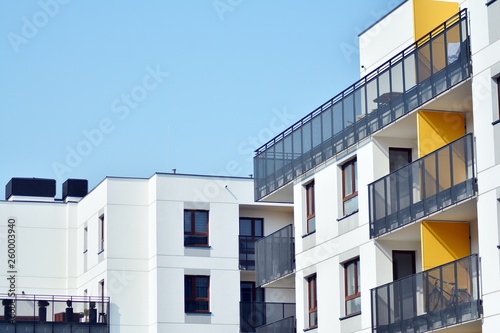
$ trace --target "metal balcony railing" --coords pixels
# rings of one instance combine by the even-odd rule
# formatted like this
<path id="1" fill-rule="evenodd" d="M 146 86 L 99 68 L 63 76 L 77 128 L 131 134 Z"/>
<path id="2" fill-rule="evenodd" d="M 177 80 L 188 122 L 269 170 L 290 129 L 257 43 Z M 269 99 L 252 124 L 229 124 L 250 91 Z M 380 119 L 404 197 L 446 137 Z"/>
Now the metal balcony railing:
<path id="1" fill-rule="evenodd" d="M 370 237 L 374 238 L 384 234 L 475 195 L 475 180 L 473 142 L 472 134 L 468 134 L 423 157 L 368 185 L 369 203 Z"/>
<path id="2" fill-rule="evenodd" d="M 295 264 L 293 226 L 289 225 L 259 240 L 255 243 L 256 257 L 256 286 L 259 287 L 294 272 L 295 268 Z"/>
<path id="3" fill-rule="evenodd" d="M 466 257 L 432 269 L 418 273 L 371 290 L 372 318 L 372 333 L 402 332 L 409 333 L 420 333 L 478 319 L 482 312 L 479 288 L 480 274 L 477 254 Z"/>
<path id="4" fill-rule="evenodd" d="M 295 322 L 295 318 L 296 317 L 293 316 L 289 317 L 273 323 L 258 327 L 257 326 L 256 333 L 295 333 L 296 331 Z"/>
<path id="5" fill-rule="evenodd" d="M 243 236 L 239 235 L 239 270 L 250 270 L 255 271 L 255 242 L 263 237 L 260 236 Z"/>
<path id="6" fill-rule="evenodd" d="M 100 297 L 40 295 L 17 295 L 14 297 L 9 297 L 5 294 L 0 294 L 2 300 L 3 314 L 0 318 L 0 332 L 14 332 L 32 333 L 43 332 L 52 333 L 67 332 L 90 333 L 109 333 L 109 307 L 110 301 L 109 297 Z"/>
<path id="7" fill-rule="evenodd" d="M 470 77 L 471 72 L 467 16 L 467 10 L 462 10 L 418 41 L 345 90 L 322 105 L 257 150 L 254 158 L 255 192 L 255 199 L 259 200 L 325 161 L 419 107 L 426 102 Z"/>
<path id="8" fill-rule="evenodd" d="M 245 333 L 256 332 L 256 328 L 274 323 L 295 315 L 295 303 L 277 303 L 255 302 L 240 302 L 240 332 Z"/>

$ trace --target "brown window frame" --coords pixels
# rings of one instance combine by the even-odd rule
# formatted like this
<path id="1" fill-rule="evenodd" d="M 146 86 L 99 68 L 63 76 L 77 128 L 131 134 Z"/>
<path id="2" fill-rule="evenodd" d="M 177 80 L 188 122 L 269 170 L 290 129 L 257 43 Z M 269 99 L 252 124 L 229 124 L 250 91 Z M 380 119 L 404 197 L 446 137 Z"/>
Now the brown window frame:
<path id="1" fill-rule="evenodd" d="M 314 222 L 314 229 L 310 228 L 310 224 L 309 222 L 310 220 L 315 218 L 315 185 L 314 180 L 305 185 L 306 201 L 306 208 L 307 232 L 308 234 L 313 232 L 316 230 L 316 226 Z"/>
<path id="2" fill-rule="evenodd" d="M 358 196 L 358 192 L 357 187 L 358 187 L 357 172 L 357 158 L 354 158 L 342 164 L 342 187 L 343 209 L 343 213 L 345 216 L 345 206 L 346 202 L 353 198 Z M 346 195 L 345 191 L 346 187 L 345 180 L 345 171 L 349 166 L 351 169 L 351 184 L 353 191 L 353 192 L 347 195 Z"/>
<path id="3" fill-rule="evenodd" d="M 359 286 L 358 275 L 358 271 L 361 258 L 357 257 L 348 261 L 343 264 L 344 270 L 344 279 L 345 301 L 345 312 L 347 316 L 355 315 L 361 313 L 359 312 L 348 313 L 348 308 L 347 303 L 352 300 L 361 297 L 361 292 Z M 350 264 L 354 264 L 354 291 L 355 291 L 352 295 L 348 295 L 348 268 Z"/>
<path id="4" fill-rule="evenodd" d="M 184 209 L 184 246 L 189 247 L 209 247 L 209 210 L 200 210 Z M 202 212 L 206 214 L 206 232 L 196 231 L 196 213 L 200 213 L 198 212 Z M 196 236 L 201 236 L 206 237 L 206 243 L 192 244 L 186 243 L 186 237 L 191 235 Z M 186 212 L 191 212 L 191 231 L 186 231 L 185 223 L 186 219 Z"/>
<path id="5" fill-rule="evenodd" d="M 317 323 L 317 275 L 315 274 L 307 278 L 308 286 L 308 309 L 309 317 L 308 315 L 309 328 L 315 328 L 318 326 Z M 311 316 L 312 312 L 316 314 L 316 322 L 314 323 L 311 322 Z M 313 297 L 311 296 L 314 296 L 314 300 L 313 302 Z"/>
<path id="6" fill-rule="evenodd" d="M 185 275 L 184 278 L 185 287 L 184 291 L 185 295 L 185 313 L 210 313 L 210 276 L 204 275 Z M 196 280 L 199 278 L 207 279 L 207 289 L 206 291 L 207 297 L 198 297 L 196 293 L 197 290 L 196 285 Z M 188 302 L 207 302 L 207 310 L 188 310 Z M 188 281 L 186 281 L 191 278 L 191 290 L 193 294 L 189 297 L 186 296 L 186 288 Z"/>

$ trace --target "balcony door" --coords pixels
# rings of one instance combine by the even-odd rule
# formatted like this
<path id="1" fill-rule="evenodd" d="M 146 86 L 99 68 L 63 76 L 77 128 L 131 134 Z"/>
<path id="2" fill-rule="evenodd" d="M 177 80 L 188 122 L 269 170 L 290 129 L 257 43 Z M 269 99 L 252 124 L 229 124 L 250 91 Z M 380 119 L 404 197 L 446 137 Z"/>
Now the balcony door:
<path id="1" fill-rule="evenodd" d="M 240 308 L 240 332 L 255 332 L 256 327 L 266 324 L 265 313 L 266 315 L 266 309 L 264 301 L 264 288 L 255 287 L 255 282 L 243 281 L 240 284 L 240 299 L 241 303 Z"/>
<path id="2" fill-rule="evenodd" d="M 390 204 L 388 214 L 404 213 L 409 208 L 410 202 L 410 189 L 409 180 L 410 172 L 399 172 L 390 176 Z M 389 160 L 390 174 L 412 162 L 412 150 L 409 148 L 389 148 Z"/>
<path id="3" fill-rule="evenodd" d="M 416 310 L 416 299 L 415 295 L 416 291 L 416 286 L 413 278 L 405 278 L 411 276 L 416 273 L 415 256 L 415 251 L 392 251 L 393 261 L 393 275 L 394 281 L 399 280 L 399 283 L 395 284 L 394 293 L 395 300 L 399 300 L 393 303 L 400 305 L 394 308 L 394 316 L 399 320 L 405 320 L 413 317 Z"/>
<path id="4" fill-rule="evenodd" d="M 393 258 L 393 279 L 396 280 L 412 275 L 416 273 L 415 256 L 415 251 L 396 251 L 396 250 L 392 252 Z"/>

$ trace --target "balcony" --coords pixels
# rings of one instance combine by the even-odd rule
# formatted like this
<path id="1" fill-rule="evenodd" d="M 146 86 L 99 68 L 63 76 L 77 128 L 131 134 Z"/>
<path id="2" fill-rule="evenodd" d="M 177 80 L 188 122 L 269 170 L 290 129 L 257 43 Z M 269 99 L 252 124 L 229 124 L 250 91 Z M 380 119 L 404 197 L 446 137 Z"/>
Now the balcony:
<path id="1" fill-rule="evenodd" d="M 3 316 L 0 316 L 0 333 L 14 332 L 33 333 L 41 332 L 54 333 L 74 332 L 79 333 L 109 333 L 109 297 L 58 296 L 40 295 L 17 295 L 13 298 L 9 298 L 6 294 L 0 295 L 4 309 Z"/>
<path id="2" fill-rule="evenodd" d="M 289 183 L 294 179 L 378 131 L 470 77 L 471 72 L 467 18 L 467 10 L 462 10 L 418 41 L 342 92 L 325 103 L 257 150 L 254 159 L 255 191 L 255 199 L 260 200 Z"/>
<path id="3" fill-rule="evenodd" d="M 239 235 L 239 270 L 248 270 L 255 271 L 255 242 L 263 237 L 257 236 L 243 236 Z"/>
<path id="4" fill-rule="evenodd" d="M 294 272 L 295 268 L 293 226 L 289 225 L 261 239 L 255 243 L 256 259 L 256 286 L 259 287 L 286 276 Z"/>
<path id="5" fill-rule="evenodd" d="M 370 237 L 375 238 L 450 206 L 475 195 L 475 181 L 473 139 L 471 133 L 445 146 L 372 183 L 368 185 L 369 193 L 369 207 Z"/>
<path id="6" fill-rule="evenodd" d="M 371 290 L 372 318 L 372 333 L 396 332 L 407 333 L 421 333 L 446 327 L 452 325 L 463 324 L 479 319 L 482 313 L 479 289 L 480 273 L 477 255 L 472 255 L 423 272 L 418 273 Z M 472 329 L 468 331 L 476 331 Z"/>
<path id="7" fill-rule="evenodd" d="M 295 324 L 294 316 L 295 314 L 295 303 L 276 303 L 254 302 L 240 302 L 240 332 L 244 333 L 257 332 L 294 332 L 285 329 L 289 328 L 289 317 L 293 318 L 293 328 Z M 272 328 L 273 329 L 283 329 L 279 331 L 268 330 Z"/>

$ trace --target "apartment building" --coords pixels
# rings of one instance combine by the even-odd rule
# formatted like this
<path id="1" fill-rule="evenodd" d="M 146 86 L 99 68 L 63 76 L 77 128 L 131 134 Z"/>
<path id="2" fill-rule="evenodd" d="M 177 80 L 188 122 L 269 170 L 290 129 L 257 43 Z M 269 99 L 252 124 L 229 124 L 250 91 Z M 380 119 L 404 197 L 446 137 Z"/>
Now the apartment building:
<path id="1" fill-rule="evenodd" d="M 91 333 L 212 332 L 254 332 L 256 326 L 263 326 L 295 312 L 293 289 L 262 290 L 255 287 L 255 259 L 254 242 L 293 223 L 293 207 L 289 204 L 255 203 L 253 196 L 253 179 L 158 173 L 149 178 L 107 178 L 88 193 L 87 180 L 71 179 L 63 183 L 62 199 L 56 199 L 56 181 L 51 179 L 13 178 L 6 187 L 6 201 L 0 201 L 1 243 L 5 255 L 0 264 L 0 291 L 3 311 L 0 316 L 0 332 L 87 332 Z"/>
<path id="2" fill-rule="evenodd" d="M 282 332 L 425 332 L 437 330 L 447 333 L 466 332 L 498 332 L 500 325 L 500 124 L 499 97 L 500 89 L 500 1 L 465 1 L 407 0 L 360 35 L 361 79 L 319 107 L 257 150 L 254 160 L 255 197 L 258 202 L 285 202 L 294 204 L 294 223 L 284 234 L 268 236 L 256 245 L 256 284 L 266 290 L 286 286 L 295 290 L 296 316 L 295 327 L 282 321 L 272 324 Z M 295 245 L 278 252 L 271 250 L 276 243 Z"/>

